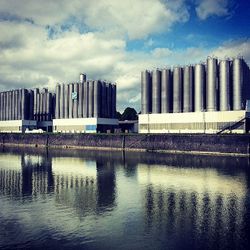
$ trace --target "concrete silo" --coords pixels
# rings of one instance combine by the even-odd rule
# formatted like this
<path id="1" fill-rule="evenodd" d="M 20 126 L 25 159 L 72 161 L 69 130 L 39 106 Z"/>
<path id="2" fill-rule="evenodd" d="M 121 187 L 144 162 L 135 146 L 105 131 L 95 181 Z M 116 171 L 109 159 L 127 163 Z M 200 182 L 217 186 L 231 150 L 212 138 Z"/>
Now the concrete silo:
<path id="1" fill-rule="evenodd" d="M 221 111 L 225 111 L 230 110 L 230 61 L 228 60 L 221 60 L 219 64 L 219 106 L 220 104 L 219 110 Z"/>
<path id="2" fill-rule="evenodd" d="M 194 109 L 194 93 L 193 74 L 193 66 L 186 66 L 184 67 L 183 76 L 183 112 L 192 112 Z"/>
<path id="3" fill-rule="evenodd" d="M 161 113 L 168 113 L 171 111 L 172 107 L 171 103 L 172 97 L 173 92 L 172 91 L 173 86 L 172 77 L 172 73 L 170 69 L 164 69 L 162 70 L 161 83 Z"/>
<path id="4" fill-rule="evenodd" d="M 194 84 L 194 111 L 197 112 L 201 112 L 205 110 L 205 81 L 206 77 L 205 72 L 205 65 L 203 64 L 197 64 L 195 65 Z"/>
<path id="5" fill-rule="evenodd" d="M 232 88 L 233 92 L 233 110 L 241 110 L 242 108 L 242 95 L 243 77 L 243 66 L 242 59 L 240 58 L 235 58 L 234 57 L 232 66 L 233 76 L 232 82 L 233 86 Z"/>
<path id="6" fill-rule="evenodd" d="M 152 113 L 161 113 L 161 71 L 157 69 L 152 72 Z"/>
<path id="7" fill-rule="evenodd" d="M 183 108 L 183 69 L 180 67 L 175 67 L 173 71 L 173 111 L 174 113 L 178 113 L 182 112 Z"/>
<path id="8" fill-rule="evenodd" d="M 218 69 L 217 60 L 216 58 L 208 57 L 207 60 L 207 72 L 206 91 L 207 111 L 214 111 L 218 110 Z"/>

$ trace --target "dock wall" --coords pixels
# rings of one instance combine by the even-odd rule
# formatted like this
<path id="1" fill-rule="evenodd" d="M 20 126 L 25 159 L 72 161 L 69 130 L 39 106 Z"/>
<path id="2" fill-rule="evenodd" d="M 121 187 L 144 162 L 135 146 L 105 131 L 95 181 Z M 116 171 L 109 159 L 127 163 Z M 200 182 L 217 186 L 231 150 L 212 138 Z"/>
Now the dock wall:
<path id="1" fill-rule="evenodd" d="M 7 145 L 20 146 L 42 147 L 55 148 L 75 148 L 105 150 L 114 150 L 137 151 L 156 152 L 179 153 L 229 155 L 240 155 L 245 156 L 249 155 L 250 139 L 250 135 L 224 134 L 225 135 L 201 134 L 48 134 L 25 134 L 3 133 L 0 136 L 0 145 L 9 146 Z"/>

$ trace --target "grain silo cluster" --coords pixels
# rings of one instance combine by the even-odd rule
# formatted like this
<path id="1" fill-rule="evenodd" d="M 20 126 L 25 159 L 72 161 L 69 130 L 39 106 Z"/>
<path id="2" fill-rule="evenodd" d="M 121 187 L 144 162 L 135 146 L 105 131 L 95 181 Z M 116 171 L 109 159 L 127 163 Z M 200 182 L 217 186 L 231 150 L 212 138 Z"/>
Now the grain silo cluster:
<path id="1" fill-rule="evenodd" d="M 80 83 L 60 84 L 56 85 L 55 93 L 49 91 L 45 88 L 39 90 L 38 88 L 32 89 L 20 89 L 2 92 L 0 94 L 0 132 L 23 132 L 28 129 L 41 129 L 46 131 L 63 132 L 105 132 L 113 130 L 118 123 L 115 118 L 116 114 L 116 85 L 98 80 L 94 81 L 86 80 L 86 74 L 80 74 Z"/>
<path id="2" fill-rule="evenodd" d="M 56 119 L 79 118 L 90 118 L 94 117 L 109 118 L 115 118 L 116 112 L 116 85 L 102 81 L 97 80 L 93 81 L 90 80 L 86 81 L 86 77 L 81 77 L 82 82 L 78 83 L 62 84 L 57 84 L 56 89 L 56 104 L 55 117 Z"/>
<path id="3" fill-rule="evenodd" d="M 198 113 L 204 113 L 202 120 L 207 113 L 212 112 L 241 111 L 246 109 L 246 102 L 250 97 L 250 80 L 249 67 L 246 63 L 243 58 L 237 58 L 221 60 L 212 57 L 208 57 L 206 63 L 202 63 L 194 65 L 189 65 L 181 67 L 179 66 L 171 68 L 157 69 L 150 71 L 146 70 L 141 73 L 141 113 L 149 115 L 157 114 L 182 113 Z M 176 121 L 177 116 L 172 115 L 161 119 L 170 119 L 172 124 L 170 125 L 163 121 L 151 127 L 153 131 L 161 130 L 169 131 L 173 130 L 175 132 L 182 130 L 181 122 Z M 147 131 L 150 129 L 149 122 L 145 118 L 141 126 L 142 130 Z M 216 117 L 213 123 L 222 123 L 217 125 L 213 124 L 213 127 L 218 127 L 214 130 L 220 130 L 227 122 L 216 121 Z M 184 124 L 187 132 L 189 130 L 194 130 L 191 125 L 187 126 L 183 115 L 182 118 Z M 202 121 L 197 126 L 199 131 L 206 129 L 204 125 L 200 125 Z M 179 125 L 172 125 L 177 122 Z M 147 119 L 151 118 L 147 115 Z M 160 126 L 161 123 L 166 124 Z M 154 116 L 154 119 L 158 117 Z"/>

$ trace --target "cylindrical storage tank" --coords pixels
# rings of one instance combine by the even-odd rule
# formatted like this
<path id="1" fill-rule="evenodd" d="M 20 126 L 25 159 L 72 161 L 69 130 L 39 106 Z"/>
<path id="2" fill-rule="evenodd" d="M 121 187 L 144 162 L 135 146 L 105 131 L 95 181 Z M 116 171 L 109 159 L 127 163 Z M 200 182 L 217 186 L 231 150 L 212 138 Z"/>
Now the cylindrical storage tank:
<path id="1" fill-rule="evenodd" d="M 64 94 L 65 98 L 64 103 L 64 118 L 69 118 L 69 84 L 65 84 L 64 87 Z M 53 100 L 53 97 L 52 95 L 52 99 Z M 54 102 L 52 101 L 52 103 Z"/>
<path id="2" fill-rule="evenodd" d="M 21 91 L 21 119 L 24 120 L 25 120 L 25 93 L 23 88 Z"/>
<path id="3" fill-rule="evenodd" d="M 51 119 L 55 119 L 55 108 L 56 98 L 56 94 L 55 93 L 51 93 Z"/>
<path id="4" fill-rule="evenodd" d="M 220 106 L 219 110 L 222 111 L 226 111 L 230 110 L 230 61 L 228 60 L 221 60 L 219 66 L 219 102 Z"/>
<path id="5" fill-rule="evenodd" d="M 194 111 L 196 112 L 200 112 L 205 111 L 205 78 L 206 80 L 205 73 L 205 65 L 203 64 L 196 64 L 195 67 L 194 88 Z"/>
<path id="6" fill-rule="evenodd" d="M 243 108 L 242 101 L 242 94 L 243 76 L 243 66 L 242 59 L 240 58 L 237 58 L 233 59 L 233 89 L 233 110 L 240 110 Z"/>
<path id="7" fill-rule="evenodd" d="M 33 90 L 29 90 L 29 120 L 33 120 L 34 118 L 34 92 Z"/>
<path id="8" fill-rule="evenodd" d="M 161 113 L 161 71 L 157 69 L 152 72 L 152 113 Z"/>
<path id="9" fill-rule="evenodd" d="M 38 100 L 40 100 L 39 111 L 39 121 L 43 121 L 43 92 L 41 91 L 40 95 L 40 99 Z M 60 110 L 60 107 L 58 107 L 58 110 Z M 59 120 L 59 117 L 58 118 Z"/>
<path id="10" fill-rule="evenodd" d="M 98 116 L 99 118 L 100 111 L 100 107 L 99 103 L 100 99 L 100 82 L 98 81 L 94 81 L 94 104 L 93 102 L 94 107 L 94 111 L 93 116 L 97 118 Z"/>
<path id="11" fill-rule="evenodd" d="M 4 110 L 4 120 L 7 120 L 7 92 L 4 92 L 4 108 L 3 106 Z"/>
<path id="12" fill-rule="evenodd" d="M 106 96 L 106 83 L 104 82 L 102 82 L 101 87 L 101 116 L 102 118 L 106 118 L 107 101 Z"/>
<path id="13" fill-rule="evenodd" d="M 0 91 L 0 119 L 2 122 L 2 94 Z"/>
<path id="14" fill-rule="evenodd" d="M 35 88 L 34 91 L 34 103 L 33 118 L 35 120 L 37 120 L 37 107 L 38 103 L 37 98 L 37 94 L 39 93 L 39 89 L 37 88 Z"/>
<path id="15" fill-rule="evenodd" d="M 73 118 L 73 102 L 72 98 L 73 88 L 73 84 L 71 84 L 73 83 L 69 84 L 69 96 L 68 94 L 69 98 L 69 118 Z"/>
<path id="16" fill-rule="evenodd" d="M 88 105 L 89 99 L 88 101 L 89 95 L 88 96 L 89 88 L 89 82 L 87 81 L 88 82 L 84 82 L 84 98 L 83 103 L 84 101 L 83 110 L 83 117 L 86 118 L 88 117 Z"/>
<path id="17" fill-rule="evenodd" d="M 172 83 L 171 70 L 169 69 L 164 69 L 162 70 L 161 83 L 161 113 L 169 113 L 171 108 L 170 102 L 172 93 Z"/>
<path id="18" fill-rule="evenodd" d="M 79 83 L 79 88 L 78 103 L 78 118 L 82 118 L 83 116 L 83 90 L 84 86 L 83 88 L 83 83 Z"/>
<path id="19" fill-rule="evenodd" d="M 74 118 L 78 118 L 78 101 L 79 95 L 78 97 L 79 93 L 79 87 L 78 83 L 74 83 L 74 96 L 71 98 L 74 98 L 73 103 L 73 116 Z"/>
<path id="20" fill-rule="evenodd" d="M 14 115 L 15 103 L 14 94 L 14 90 L 11 90 L 11 120 L 14 120 L 15 119 Z"/>
<path id="21" fill-rule="evenodd" d="M 94 96 L 93 96 L 94 94 L 93 81 L 89 81 L 89 100 L 88 109 L 89 107 L 88 112 L 88 117 L 93 117 L 93 110 Z"/>
<path id="22" fill-rule="evenodd" d="M 145 70 L 146 71 L 141 72 L 141 113 L 143 114 L 147 114 L 151 112 L 152 110 L 151 103 L 152 105 L 152 89 L 151 76 L 149 71 Z"/>
<path id="23" fill-rule="evenodd" d="M 194 83 L 193 70 L 193 66 L 186 66 L 184 67 L 183 76 L 183 112 L 193 112 L 194 108 L 194 95 L 193 97 L 194 90 L 194 86 L 193 81 Z"/>
<path id="24" fill-rule="evenodd" d="M 2 99 L 3 97 L 2 106 L 2 120 L 5 120 L 5 92 L 1 93 L 3 94 Z"/>
<path id="25" fill-rule="evenodd" d="M 60 84 L 57 84 L 56 87 L 56 104 L 55 115 L 55 119 L 59 119 L 60 117 L 60 92 L 61 88 Z"/>
<path id="26" fill-rule="evenodd" d="M 116 86 L 114 83 L 112 86 L 112 118 L 116 118 Z"/>
<path id="27" fill-rule="evenodd" d="M 107 110 L 108 110 L 107 114 L 108 118 L 111 118 L 112 114 L 112 84 L 110 83 L 108 84 L 107 93 Z"/>
<path id="28" fill-rule="evenodd" d="M 6 95 L 6 120 L 9 120 L 9 93 L 7 90 Z"/>
<path id="29" fill-rule="evenodd" d="M 60 119 L 66 118 L 65 117 L 65 113 L 64 115 L 65 109 L 65 84 L 61 84 L 61 90 L 59 103 L 60 107 Z"/>
<path id="30" fill-rule="evenodd" d="M 81 73 L 80 76 L 80 83 L 82 83 L 86 82 L 86 74 Z"/>
<path id="31" fill-rule="evenodd" d="M 183 79 L 182 68 L 180 67 L 175 67 L 173 71 L 173 111 L 174 113 L 178 113 L 182 112 L 183 106 Z"/>
<path id="32" fill-rule="evenodd" d="M 207 110 L 208 111 L 216 111 L 218 106 L 217 102 L 218 88 L 218 80 L 217 59 L 215 58 L 208 57 L 207 60 L 207 80 L 206 84 L 207 84 L 206 92 Z"/>
<path id="33" fill-rule="evenodd" d="M 39 91 L 38 90 L 36 98 L 37 102 L 36 107 L 36 120 L 39 121 L 40 121 L 40 115 L 41 117 L 40 110 L 40 103 L 41 95 Z"/>
<path id="34" fill-rule="evenodd" d="M 11 108 L 12 104 L 11 95 L 11 91 L 8 91 L 8 116 L 10 121 L 11 119 L 11 110 L 12 106 Z"/>
<path id="35" fill-rule="evenodd" d="M 2 94 L 0 91 L 0 121 L 2 121 Z"/>
<path id="36" fill-rule="evenodd" d="M 46 106 L 46 119 L 47 121 L 51 121 L 52 119 L 52 94 L 48 92 L 47 94 L 46 92 L 46 103 L 47 101 Z"/>

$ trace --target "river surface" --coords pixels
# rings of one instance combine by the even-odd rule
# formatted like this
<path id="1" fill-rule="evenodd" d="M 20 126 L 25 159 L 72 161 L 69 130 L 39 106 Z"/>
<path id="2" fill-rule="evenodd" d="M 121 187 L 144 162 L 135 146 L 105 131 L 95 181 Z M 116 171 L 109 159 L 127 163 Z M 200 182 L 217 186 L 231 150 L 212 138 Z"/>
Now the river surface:
<path id="1" fill-rule="evenodd" d="M 0 249 L 159 249 L 249 249 L 250 241 L 250 166 L 248 158 L 222 157 L 158 154 L 160 153 L 132 153 L 71 150 L 22 149 L 12 148 L 0 148 Z"/>

